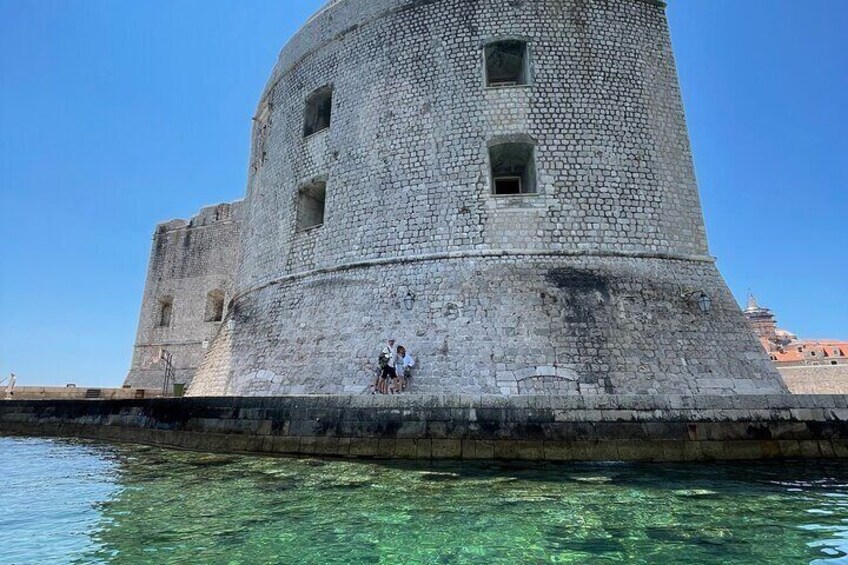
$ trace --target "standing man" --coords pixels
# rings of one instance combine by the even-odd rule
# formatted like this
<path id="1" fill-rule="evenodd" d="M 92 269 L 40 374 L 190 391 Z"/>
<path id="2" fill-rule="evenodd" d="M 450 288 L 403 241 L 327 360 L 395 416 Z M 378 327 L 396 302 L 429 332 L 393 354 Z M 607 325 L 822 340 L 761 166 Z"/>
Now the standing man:
<path id="1" fill-rule="evenodd" d="M 388 394 L 388 387 L 389 379 L 395 380 L 397 377 L 396 369 L 395 367 L 397 360 L 396 342 L 394 338 L 390 337 L 387 342 L 387 344 L 383 349 L 380 356 L 381 373 L 379 381 L 379 391 L 383 394 Z"/>
<path id="2" fill-rule="evenodd" d="M 13 398 L 13 392 L 16 382 L 16 377 L 14 373 L 10 373 L 9 381 L 6 387 L 6 391 L 5 396 L 8 400 Z"/>

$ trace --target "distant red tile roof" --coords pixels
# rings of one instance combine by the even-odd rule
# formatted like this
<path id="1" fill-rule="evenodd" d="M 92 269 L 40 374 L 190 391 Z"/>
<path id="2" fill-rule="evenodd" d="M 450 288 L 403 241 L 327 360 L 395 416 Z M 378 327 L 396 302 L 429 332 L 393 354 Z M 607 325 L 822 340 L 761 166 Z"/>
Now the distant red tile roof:
<path id="1" fill-rule="evenodd" d="M 765 338 L 761 338 L 761 342 L 766 350 L 775 362 L 780 363 L 827 361 L 837 360 L 848 364 L 848 341 L 826 340 L 794 340 L 784 345 L 776 344 Z"/>

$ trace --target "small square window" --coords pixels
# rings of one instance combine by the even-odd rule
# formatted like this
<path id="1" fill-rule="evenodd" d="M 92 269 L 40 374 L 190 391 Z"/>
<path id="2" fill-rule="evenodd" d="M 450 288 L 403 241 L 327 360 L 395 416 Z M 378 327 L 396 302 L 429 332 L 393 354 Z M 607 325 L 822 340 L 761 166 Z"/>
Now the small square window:
<path id="1" fill-rule="evenodd" d="M 516 195 L 536 193 L 535 147 L 529 143 L 503 143 L 490 147 L 489 152 L 491 170 L 492 192 L 496 195 Z"/>
<path id="2" fill-rule="evenodd" d="M 486 77 L 486 86 L 495 88 L 499 87 L 520 86 L 528 85 L 530 73 L 526 42 L 515 40 L 509 40 L 492 43 L 486 46 L 485 51 Z"/>
<path id="3" fill-rule="evenodd" d="M 297 231 L 303 231 L 323 225 L 325 214 L 326 190 L 326 182 L 322 181 L 317 181 L 301 188 L 298 193 L 297 214 Z"/>

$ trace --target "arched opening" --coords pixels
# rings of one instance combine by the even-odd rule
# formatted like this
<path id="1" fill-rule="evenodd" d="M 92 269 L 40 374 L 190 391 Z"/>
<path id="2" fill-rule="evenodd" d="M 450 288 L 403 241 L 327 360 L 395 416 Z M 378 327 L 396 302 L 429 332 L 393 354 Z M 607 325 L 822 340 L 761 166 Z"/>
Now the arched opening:
<path id="1" fill-rule="evenodd" d="M 492 191 L 494 195 L 510 195 L 533 194 L 537 192 L 537 187 L 535 159 L 535 146 L 528 142 L 505 142 L 490 146 L 489 151 Z"/>
<path id="2" fill-rule="evenodd" d="M 330 128 L 332 109 L 332 96 L 333 92 L 332 87 L 328 86 L 317 90 L 307 98 L 305 114 L 304 131 L 304 138 L 324 130 Z"/>
<path id="3" fill-rule="evenodd" d="M 493 88 L 513 86 L 522 86 L 530 84 L 530 70 L 527 43 L 520 40 L 505 40 L 492 43 L 485 47 L 486 85 Z"/>
<path id="4" fill-rule="evenodd" d="M 216 289 L 217 290 L 210 291 L 207 295 L 205 311 L 205 322 L 222 322 L 224 310 L 225 296 L 224 291 Z"/>

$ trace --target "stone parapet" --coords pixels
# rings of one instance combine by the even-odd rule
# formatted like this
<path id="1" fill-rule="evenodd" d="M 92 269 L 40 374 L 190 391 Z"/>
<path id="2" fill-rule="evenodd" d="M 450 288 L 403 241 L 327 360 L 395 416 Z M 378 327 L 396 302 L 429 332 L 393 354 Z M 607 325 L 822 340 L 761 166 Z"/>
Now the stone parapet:
<path id="1" fill-rule="evenodd" d="M 163 397 L 161 387 L 149 389 L 137 388 L 104 388 L 75 386 L 63 387 L 21 386 L 23 387 L 15 387 L 12 393 L 0 391 L 0 400 L 5 393 L 5 399 L 14 400 L 60 400 L 84 399 L 101 400 L 147 398 Z"/>
<path id="2" fill-rule="evenodd" d="M 219 398 L 83 401 L 8 401 L 0 403 L 0 434 L 73 437 L 137 443 L 194 450 L 282 455 L 414 459 L 580 460 L 618 460 L 663 461 L 812 458 L 848 458 L 848 396 L 762 395 L 733 396 L 617 395 L 577 397 L 524 396 L 518 397 L 447 395 L 390 397 L 354 396 L 316 396 L 269 398 Z"/>
<path id="3" fill-rule="evenodd" d="M 779 367 L 779 371 L 788 389 L 795 394 L 848 394 L 848 363 L 839 365 L 806 366 L 788 367 Z"/>

